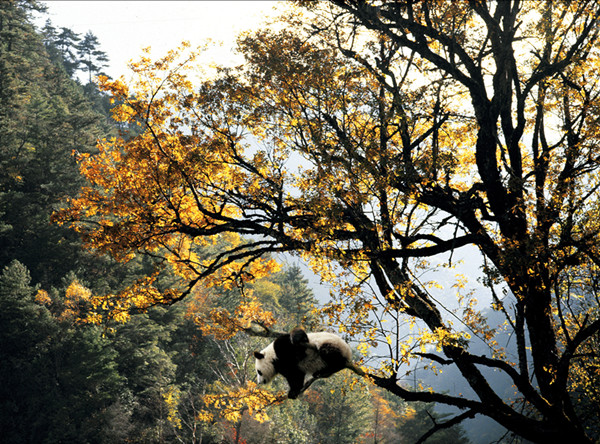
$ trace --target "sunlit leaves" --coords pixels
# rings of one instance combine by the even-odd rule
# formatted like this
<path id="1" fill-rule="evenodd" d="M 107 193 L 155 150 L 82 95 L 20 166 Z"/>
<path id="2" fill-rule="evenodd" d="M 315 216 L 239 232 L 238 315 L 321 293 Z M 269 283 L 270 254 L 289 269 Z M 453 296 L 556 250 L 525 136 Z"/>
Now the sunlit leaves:
<path id="1" fill-rule="evenodd" d="M 201 412 L 202 419 L 206 421 L 213 419 L 215 414 L 231 422 L 238 422 L 242 414 L 246 411 L 258 421 L 263 422 L 269 420 L 265 407 L 284 401 L 288 397 L 283 392 L 276 395 L 266 390 L 259 388 L 252 382 L 248 382 L 246 386 L 233 390 L 225 391 L 223 394 L 205 395 L 203 399 L 207 409 Z"/>
<path id="2" fill-rule="evenodd" d="M 272 312 L 265 310 L 256 297 L 243 297 L 242 301 L 231 314 L 226 308 L 219 307 L 210 309 L 207 313 L 199 312 L 195 314 L 194 318 L 205 335 L 211 335 L 218 339 L 228 339 L 240 332 L 246 331 L 247 332 L 251 331 L 254 323 L 265 331 L 275 325 L 276 321 Z"/>
<path id="3" fill-rule="evenodd" d="M 211 132 L 199 129 L 195 109 L 189 109 L 201 98 L 193 93 L 190 80 L 183 74 L 195 57 L 193 53 L 181 61 L 179 51 L 173 51 L 155 63 L 146 57 L 131 67 L 138 77 L 131 86 L 120 80 L 101 79 L 101 87 L 110 92 L 119 104 L 114 110 L 116 120 L 140 124 L 144 130 L 142 134 L 128 141 L 118 138 L 100 141 L 97 155 L 80 157 L 81 171 L 90 183 L 72 203 L 69 208 L 55 215 L 55 221 L 71 223 L 82 234 L 86 245 L 123 261 L 129 260 L 139 253 L 146 253 L 163 260 L 182 281 L 182 288 L 204 276 L 203 285 L 217 284 L 226 286 L 267 274 L 276 269 L 273 261 L 261 259 L 260 249 L 248 259 L 243 255 L 254 248 L 241 240 L 236 230 L 228 226 L 249 211 L 234 202 L 238 193 L 262 194 L 272 168 L 266 159 L 258 155 L 240 165 L 244 148 L 237 141 L 238 136 L 214 127 Z M 121 321 L 130 307 L 143 309 L 154 304 L 176 300 L 181 293 L 181 289 L 157 290 L 151 282 L 142 282 L 114 297 L 106 296 L 98 306 L 113 313 Z M 224 241 L 240 260 L 210 249 L 213 244 Z"/>
<path id="4" fill-rule="evenodd" d="M 182 422 L 178 414 L 177 407 L 180 400 L 181 394 L 175 387 L 169 387 L 166 393 L 162 394 L 165 404 L 168 410 L 167 417 L 167 421 L 174 427 L 180 429 L 182 428 Z"/>

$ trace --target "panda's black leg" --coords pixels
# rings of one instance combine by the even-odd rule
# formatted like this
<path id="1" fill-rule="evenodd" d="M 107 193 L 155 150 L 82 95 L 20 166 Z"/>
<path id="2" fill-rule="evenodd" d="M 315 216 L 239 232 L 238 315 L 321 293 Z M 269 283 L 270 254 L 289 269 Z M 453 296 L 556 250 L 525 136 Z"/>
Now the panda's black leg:
<path id="1" fill-rule="evenodd" d="M 305 375 L 302 371 L 298 371 L 287 375 L 286 376 L 289 386 L 288 399 L 296 399 L 304 390 L 303 386 L 304 382 Z"/>
<path id="2" fill-rule="evenodd" d="M 322 345 L 319 351 L 320 356 L 326 364 L 326 369 L 319 371 L 314 374 L 315 377 L 323 378 L 327 378 L 341 370 L 346 367 L 347 361 L 346 359 L 340 352 L 336 347 L 326 343 Z"/>
<path id="3" fill-rule="evenodd" d="M 288 399 L 296 399 L 302 392 L 302 388 L 298 389 L 290 389 L 288 393 Z"/>

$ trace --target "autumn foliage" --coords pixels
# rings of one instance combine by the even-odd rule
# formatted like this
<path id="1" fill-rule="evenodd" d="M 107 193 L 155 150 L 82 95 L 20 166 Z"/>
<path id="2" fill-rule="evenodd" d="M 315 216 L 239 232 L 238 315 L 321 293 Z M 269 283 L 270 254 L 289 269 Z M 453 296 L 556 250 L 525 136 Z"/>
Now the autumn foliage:
<path id="1" fill-rule="evenodd" d="M 454 422 L 478 414 L 489 416 L 514 433 L 536 442 L 562 438 L 591 443 L 590 419 L 574 404 L 576 397 L 594 405 L 599 397 L 588 390 L 597 378 L 589 366 L 597 366 L 598 311 L 599 229 L 599 65 L 598 6 L 593 2 L 449 2 L 445 1 L 397 2 L 300 2 L 295 14 L 281 18 L 286 30 L 265 30 L 239 37 L 239 48 L 246 62 L 237 68 L 203 73 L 195 61 L 199 55 L 185 46 L 156 61 L 146 55 L 132 67 L 132 81 L 100 79 L 100 87 L 115 97 L 114 119 L 142 128 L 139 137 L 100 141 L 98 154 L 80 156 L 81 171 L 91 184 L 54 218 L 80 231 L 87 246 L 125 261 L 141 254 L 152 256 L 157 271 L 120 294 L 103 296 L 92 305 L 103 315 L 121 320 L 131 310 L 180 300 L 204 287 L 240 288 L 276 269 L 272 254 L 289 253 L 302 257 L 332 288 L 332 301 L 322 310 L 331 323 L 360 340 L 359 349 L 368 354 L 369 345 L 380 345 L 388 352 L 370 377 L 378 385 L 407 400 L 441 402 L 463 409 Z M 471 387 L 473 395 L 410 391 L 398 383 L 402 373 L 415 359 L 433 367 L 455 366 Z M 248 296 L 234 313 L 213 311 L 208 324 L 221 325 L 223 337 L 262 321 L 267 330 L 276 322 Z M 459 271 L 447 287 L 435 281 L 433 269 L 453 270 L 455 255 L 479 263 L 479 278 L 485 289 L 484 312 Z M 493 369 L 508 376 L 520 396 L 512 405 L 491 387 L 481 369 Z M 510 353 L 496 339 L 504 328 L 516 339 Z M 470 352 L 472 341 L 484 342 L 490 352 L 483 355 Z M 171 283 L 158 282 L 166 269 L 178 278 Z M 501 315 L 499 325 L 488 325 L 489 313 Z M 454 296 L 453 312 L 440 295 Z M 415 327 L 406 334 L 404 324 Z"/>

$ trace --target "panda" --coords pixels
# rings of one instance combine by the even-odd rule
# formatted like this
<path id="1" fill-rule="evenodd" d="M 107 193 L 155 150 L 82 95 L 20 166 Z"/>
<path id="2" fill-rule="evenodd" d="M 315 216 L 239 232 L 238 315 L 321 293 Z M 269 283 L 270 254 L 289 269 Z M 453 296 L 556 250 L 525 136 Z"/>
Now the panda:
<path id="1" fill-rule="evenodd" d="M 337 335 L 326 332 L 307 333 L 299 328 L 279 337 L 260 352 L 254 352 L 258 384 L 268 384 L 278 373 L 285 377 L 289 385 L 288 398 L 294 399 L 305 390 L 318 378 L 326 378 L 347 367 L 359 375 L 364 375 L 363 371 L 352 363 L 351 359 L 352 355 L 349 345 Z"/>

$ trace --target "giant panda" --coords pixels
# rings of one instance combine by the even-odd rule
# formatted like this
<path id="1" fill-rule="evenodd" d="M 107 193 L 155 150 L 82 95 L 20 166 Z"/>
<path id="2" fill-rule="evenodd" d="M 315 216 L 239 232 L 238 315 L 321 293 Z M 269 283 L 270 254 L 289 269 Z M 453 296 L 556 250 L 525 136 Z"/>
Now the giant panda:
<path id="1" fill-rule="evenodd" d="M 307 333 L 301 329 L 294 329 L 291 333 L 280 336 L 260 352 L 254 352 L 258 384 L 267 384 L 278 374 L 284 375 L 289 385 L 288 398 L 294 399 L 307 388 L 316 378 L 326 378 L 347 367 L 359 375 L 364 375 L 363 371 L 352 363 L 351 359 L 352 355 L 349 345 L 337 335 L 326 332 Z"/>

